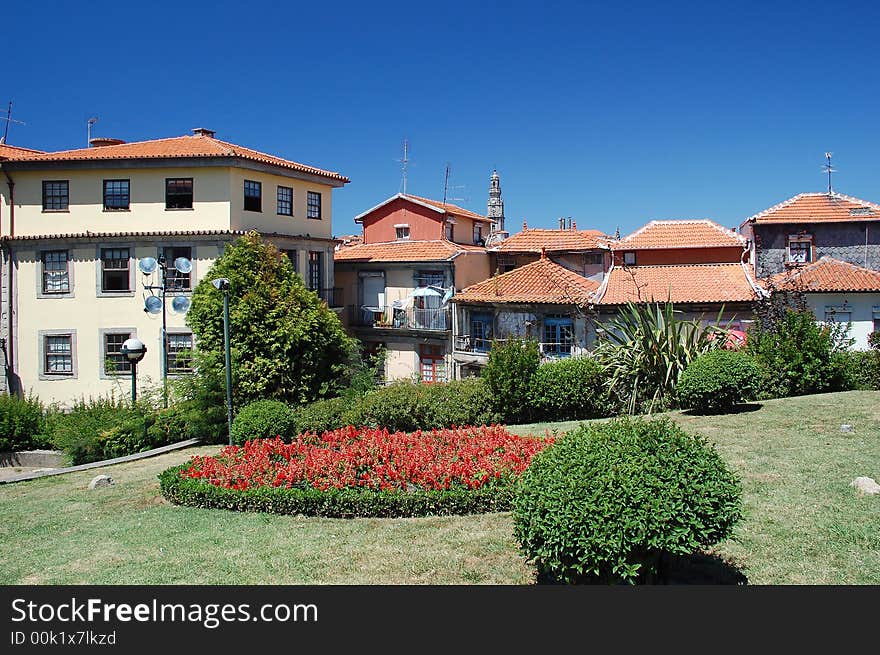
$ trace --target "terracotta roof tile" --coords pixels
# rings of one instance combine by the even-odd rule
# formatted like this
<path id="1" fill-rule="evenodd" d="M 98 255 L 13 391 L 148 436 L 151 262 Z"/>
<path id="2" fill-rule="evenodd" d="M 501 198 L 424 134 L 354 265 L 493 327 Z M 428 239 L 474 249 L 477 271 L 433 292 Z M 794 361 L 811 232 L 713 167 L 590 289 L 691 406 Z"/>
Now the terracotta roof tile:
<path id="1" fill-rule="evenodd" d="M 746 222 L 761 223 L 782 223 L 880 220 L 880 205 L 838 193 L 802 193 L 746 219 Z"/>
<path id="2" fill-rule="evenodd" d="M 323 177 L 346 183 L 350 181 L 341 174 L 302 164 L 202 135 L 194 135 L 79 149 L 46 153 L 22 153 L 11 159 L 18 161 L 44 161 L 48 162 L 71 161 L 119 160 L 194 157 L 198 158 L 233 157 L 249 160 Z"/>
<path id="3" fill-rule="evenodd" d="M 540 252 L 544 249 L 548 252 L 577 251 L 590 250 L 601 248 L 607 249 L 607 243 L 614 240 L 599 230 L 581 230 L 528 228 L 511 236 L 492 249 L 496 252 L 508 253 L 515 252 Z"/>
<path id="4" fill-rule="evenodd" d="M 743 247 L 746 241 L 744 237 L 708 219 L 695 219 L 691 220 L 654 220 L 613 244 L 614 250 L 672 249 L 716 247 Z"/>
<path id="5" fill-rule="evenodd" d="M 492 222 L 492 220 L 482 215 L 450 203 L 446 203 L 410 194 L 400 195 L 431 205 L 436 208 L 445 211 L 450 214 L 464 217 L 483 222 Z"/>
<path id="6" fill-rule="evenodd" d="M 798 290 L 806 292 L 880 292 L 880 272 L 864 268 L 826 256 L 813 263 L 788 270 L 766 278 L 761 281 L 766 288 L 773 287 L 784 290 Z"/>
<path id="7" fill-rule="evenodd" d="M 755 300 L 757 296 L 748 274 L 742 265 L 737 263 L 719 264 L 669 265 L 621 267 L 613 267 L 606 278 L 604 290 L 596 295 L 600 297 L 598 304 L 607 305 L 624 304 L 628 302 L 645 302 L 670 300 L 675 303 L 699 303 L 744 302 Z"/>
<path id="8" fill-rule="evenodd" d="M 334 253 L 334 262 L 396 262 L 419 261 L 445 261 L 462 252 L 472 252 L 485 253 L 486 249 L 478 246 L 468 246 L 443 240 L 430 240 L 426 241 L 402 241 L 362 244 L 341 248 Z"/>
<path id="9" fill-rule="evenodd" d="M 6 159 L 31 154 L 42 154 L 42 151 L 17 146 L 13 146 L 6 144 L 0 144 L 0 159 Z"/>
<path id="10" fill-rule="evenodd" d="M 592 295 L 599 285 L 557 264 L 543 257 L 536 261 L 468 287 L 454 297 L 454 302 L 525 303 L 560 304 L 586 304 L 591 301 Z"/>

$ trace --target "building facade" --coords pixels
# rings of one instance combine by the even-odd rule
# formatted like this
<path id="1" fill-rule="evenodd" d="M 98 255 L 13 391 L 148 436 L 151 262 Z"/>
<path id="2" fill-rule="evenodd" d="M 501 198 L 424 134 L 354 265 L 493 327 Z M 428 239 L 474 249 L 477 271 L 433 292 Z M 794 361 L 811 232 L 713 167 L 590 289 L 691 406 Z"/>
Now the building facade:
<path id="1" fill-rule="evenodd" d="M 2 329 L 9 356 L 5 372 L 12 391 L 33 392 L 46 401 L 67 404 L 80 397 L 129 393 L 131 368 L 121 353 L 121 343 L 132 336 L 145 343 L 149 351 L 137 370 L 140 386 L 157 386 L 165 373 L 172 376 L 190 372 L 186 352 L 197 346 L 185 323 L 185 315 L 171 309 L 174 297 L 188 296 L 231 240 L 255 229 L 291 258 L 307 285 L 333 304 L 334 296 L 332 218 L 332 191 L 349 181 L 344 176 L 221 141 L 211 131 L 199 129 L 191 136 L 101 146 L 61 152 L 19 155 L 0 162 L 6 183 L 0 194 L 0 230 L 2 234 L 4 309 Z M 163 343 L 161 314 L 145 312 L 146 298 L 161 293 L 144 287 L 161 285 L 160 273 L 143 275 L 137 265 L 147 256 L 167 263 L 169 272 L 166 284 L 167 329 Z M 172 266 L 177 257 L 191 261 L 193 270 L 183 274 Z"/>

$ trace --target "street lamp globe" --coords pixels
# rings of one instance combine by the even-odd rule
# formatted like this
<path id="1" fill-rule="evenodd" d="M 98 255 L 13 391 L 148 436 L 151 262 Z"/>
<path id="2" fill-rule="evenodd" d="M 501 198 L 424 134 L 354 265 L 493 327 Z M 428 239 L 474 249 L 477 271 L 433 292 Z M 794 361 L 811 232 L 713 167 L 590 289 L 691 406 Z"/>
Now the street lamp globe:
<path id="1" fill-rule="evenodd" d="M 129 338 L 122 344 L 121 351 L 124 356 L 132 363 L 138 363 L 143 359 L 146 353 L 147 349 L 143 342 L 136 338 Z"/>

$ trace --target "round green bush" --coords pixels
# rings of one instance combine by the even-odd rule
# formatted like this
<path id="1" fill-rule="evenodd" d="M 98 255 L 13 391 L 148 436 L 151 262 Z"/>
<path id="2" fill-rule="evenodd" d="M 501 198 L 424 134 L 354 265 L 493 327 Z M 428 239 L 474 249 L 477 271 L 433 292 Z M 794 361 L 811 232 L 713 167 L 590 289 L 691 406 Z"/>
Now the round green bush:
<path id="1" fill-rule="evenodd" d="M 590 582 L 648 582 L 657 574 L 661 554 L 688 555 L 728 537 L 741 515 L 741 483 L 703 437 L 689 435 L 667 419 L 646 420 L 626 418 L 600 424 L 586 425 L 564 436 L 534 458 L 521 479 L 514 501 L 514 533 L 524 552 L 544 576 L 569 583 Z"/>
<path id="2" fill-rule="evenodd" d="M 321 434 L 326 431 L 332 431 L 348 425 L 348 415 L 357 404 L 357 400 L 342 397 L 320 400 L 294 409 L 295 433 L 311 432 Z"/>
<path id="3" fill-rule="evenodd" d="M 676 389 L 676 395 L 679 405 L 683 408 L 689 408 L 705 413 L 729 411 L 737 404 L 757 397 L 761 383 L 761 371 L 752 357 L 744 352 L 725 350 L 716 350 L 700 356 L 690 363 L 680 376 Z"/>
<path id="4" fill-rule="evenodd" d="M 296 418 L 294 412 L 285 403 L 274 400 L 260 400 L 246 405 L 239 411 L 232 424 L 231 436 L 234 444 L 243 444 L 249 440 L 260 438 L 272 438 L 280 436 L 287 441 L 296 435 Z"/>
<path id="5" fill-rule="evenodd" d="M 542 364 L 538 368 L 532 379 L 530 394 L 531 403 L 536 419 L 556 421 L 585 419 L 606 416 L 610 411 L 610 404 L 603 378 L 603 369 L 594 359 L 587 357 L 572 357 Z"/>

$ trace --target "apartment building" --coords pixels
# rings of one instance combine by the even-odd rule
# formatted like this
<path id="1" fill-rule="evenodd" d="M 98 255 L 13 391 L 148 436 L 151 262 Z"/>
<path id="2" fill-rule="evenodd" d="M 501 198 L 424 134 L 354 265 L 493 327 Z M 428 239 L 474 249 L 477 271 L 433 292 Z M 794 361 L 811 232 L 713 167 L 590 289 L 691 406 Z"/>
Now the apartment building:
<path id="1" fill-rule="evenodd" d="M 6 349 L 6 378 L 12 391 L 33 392 L 46 402 L 70 403 L 75 398 L 129 392 L 131 370 L 120 349 L 125 339 L 136 336 L 147 345 L 148 353 L 137 369 L 140 386 L 157 385 L 164 375 L 181 375 L 191 370 L 186 352 L 197 346 L 185 323 L 185 313 L 173 310 L 174 297 L 188 296 L 229 242 L 253 229 L 272 241 L 290 258 L 310 288 L 334 305 L 332 191 L 349 182 L 343 175 L 216 139 L 213 131 L 199 128 L 192 135 L 128 143 L 113 139 L 93 139 L 91 148 L 47 153 L 18 151 L 0 161 L 0 239 L 3 249 L 2 283 L 3 295 L 2 335 Z M 161 313 L 145 312 L 145 301 L 160 292 L 145 287 L 161 285 L 160 271 L 144 276 L 137 267 L 140 260 L 151 257 L 167 265 L 166 296 L 167 329 L 163 344 Z M 182 273 L 172 265 L 180 258 L 191 261 L 191 269 Z"/>

